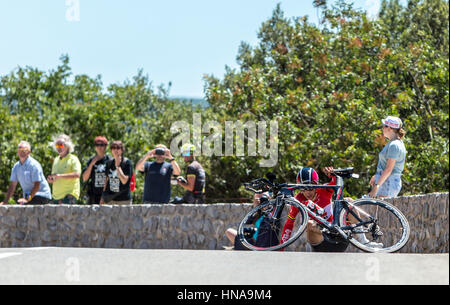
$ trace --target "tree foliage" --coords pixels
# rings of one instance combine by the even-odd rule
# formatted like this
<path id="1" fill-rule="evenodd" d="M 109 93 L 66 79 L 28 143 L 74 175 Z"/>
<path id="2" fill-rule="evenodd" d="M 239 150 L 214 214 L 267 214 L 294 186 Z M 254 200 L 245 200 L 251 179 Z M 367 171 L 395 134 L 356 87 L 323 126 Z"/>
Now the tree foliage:
<path id="1" fill-rule="evenodd" d="M 20 67 L 0 78 L 0 184 L 5 192 L 13 164 L 17 162 L 16 147 L 21 139 L 32 143 L 33 155 L 42 163 L 45 174 L 49 174 L 55 153 L 49 144 L 58 133 L 70 134 L 76 145 L 76 154 L 84 164 L 94 152 L 92 144 L 96 135 L 105 135 L 111 140 L 121 139 L 126 145 L 126 155 L 135 164 L 146 151 L 158 143 L 169 145 L 174 136 L 169 129 L 176 120 L 192 123 L 193 113 L 201 113 L 203 122 L 212 120 L 225 127 L 225 122 L 278 121 L 278 162 L 274 168 L 260 167 L 259 162 L 263 157 L 216 156 L 199 158 L 207 173 L 207 198 L 250 197 L 242 188 L 242 182 L 261 176 L 268 171 L 274 171 L 281 181 L 294 181 L 297 170 L 303 166 L 322 167 L 328 165 L 339 167 L 353 166 L 363 179 L 348 181 L 347 192 L 355 197 L 367 192 L 369 179 L 374 174 L 379 153 L 385 144 L 381 131 L 381 119 L 389 114 L 401 117 L 407 133 L 405 142 L 408 152 L 403 181 L 403 194 L 448 191 L 449 169 L 448 117 L 449 113 L 448 56 L 448 0 L 412 0 L 404 7 L 396 0 L 384 0 L 378 18 L 373 20 L 343 0 L 329 7 L 325 1 L 313 1 L 321 13 L 320 26 L 310 23 L 307 17 L 286 18 L 279 4 L 275 9 L 272 16 L 260 26 L 257 45 L 242 42 L 237 55 L 238 69 L 227 68 L 222 79 L 205 74 L 205 95 L 208 103 L 206 107 L 168 99 L 170 86 L 154 88 L 148 77 L 141 71 L 131 80 L 105 87 L 100 76 L 93 78 L 83 75 L 72 75 L 68 56 L 62 56 L 60 65 L 54 70 L 44 72 L 32 67 Z M 139 202 L 143 188 L 143 175 L 137 175 L 136 198 Z"/>
<path id="2" fill-rule="evenodd" d="M 95 136 L 104 135 L 110 140 L 122 140 L 126 148 L 125 156 L 132 160 L 134 164 L 150 149 L 158 143 L 170 143 L 171 135 L 169 131 L 170 121 L 184 118 L 195 110 L 190 104 L 180 101 L 173 101 L 168 98 L 167 88 L 159 87 L 156 92 L 146 75 L 141 71 L 130 81 L 126 81 L 122 84 L 114 84 L 105 89 L 99 76 L 94 79 L 84 75 L 75 75 L 71 81 L 72 75 L 68 56 L 61 56 L 61 66 L 46 73 L 30 67 L 19 68 L 0 79 L 0 109 L 1 133 L 0 167 L 2 171 L 0 175 L 0 185 L 7 186 L 9 182 L 9 174 L 12 167 L 17 160 L 17 146 L 20 140 L 25 140 L 31 143 L 33 156 L 42 163 L 45 175 L 50 174 L 53 158 L 57 155 L 51 146 L 54 137 L 62 133 L 69 134 L 75 145 L 75 152 L 84 166 L 90 157 L 95 154 L 93 143 Z M 136 175 L 136 200 L 140 201 L 143 189 L 143 175 Z"/>
<path id="3" fill-rule="evenodd" d="M 241 69 L 228 71 L 222 80 L 207 75 L 206 95 L 212 109 L 223 120 L 269 120 L 275 117 L 282 128 L 279 134 L 279 161 L 274 170 L 282 180 L 293 181 L 297 170 L 303 166 L 322 167 L 328 165 L 339 167 L 353 166 L 362 176 L 361 180 L 348 182 L 348 192 L 353 195 L 360 195 L 368 191 L 368 181 L 375 171 L 378 155 L 385 144 L 381 131 L 381 119 L 389 114 L 402 117 L 407 133 L 405 141 L 408 152 L 403 193 L 416 193 L 448 190 L 448 116 L 449 112 L 448 79 L 448 2 L 438 0 L 410 1 L 405 8 L 394 0 L 383 2 L 380 18 L 371 21 L 363 11 L 354 10 L 352 5 L 342 1 L 329 8 L 322 3 L 322 24 L 320 28 L 308 22 L 306 17 L 287 19 L 278 5 L 270 19 L 263 23 L 259 31 L 259 44 L 253 47 L 246 43 L 241 44 L 237 57 Z M 249 160 L 228 160 L 217 160 L 228 174 L 244 178 L 250 167 L 250 177 L 261 176 L 266 169 L 259 168 Z M 230 195 L 239 191 L 236 179 L 226 185 Z"/>

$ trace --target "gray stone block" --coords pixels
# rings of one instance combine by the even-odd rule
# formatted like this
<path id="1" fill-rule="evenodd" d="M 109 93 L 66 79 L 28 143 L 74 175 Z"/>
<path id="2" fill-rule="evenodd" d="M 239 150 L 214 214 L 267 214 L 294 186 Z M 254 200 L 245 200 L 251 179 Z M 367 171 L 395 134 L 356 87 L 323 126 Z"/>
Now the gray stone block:
<path id="1" fill-rule="evenodd" d="M 145 248 L 217 249 L 229 244 L 224 231 L 231 227 L 236 229 L 242 218 L 251 208 L 251 204 L 222 204 L 185 205 L 164 205 L 158 204 L 123 206 L 106 205 L 102 206 L 81 206 L 59 205 L 34 206 L 0 206 L 0 247 L 47 246 L 95 247 L 122 248 Z M 411 225 L 411 239 L 401 252 L 426 253 L 441 253 L 449 250 L 448 220 L 449 202 L 448 193 L 423 195 L 392 198 L 386 200 L 396 206 L 405 214 Z M 305 251 L 307 243 L 303 235 L 289 250 Z M 347 251 L 358 252 L 353 246 Z"/>

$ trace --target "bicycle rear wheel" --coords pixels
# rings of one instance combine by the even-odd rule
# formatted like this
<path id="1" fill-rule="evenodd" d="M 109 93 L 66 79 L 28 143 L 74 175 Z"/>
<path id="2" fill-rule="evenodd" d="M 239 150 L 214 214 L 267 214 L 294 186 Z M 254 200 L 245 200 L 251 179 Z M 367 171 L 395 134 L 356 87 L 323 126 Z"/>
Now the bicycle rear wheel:
<path id="1" fill-rule="evenodd" d="M 250 250 L 257 251 L 274 251 L 282 249 L 290 245 L 299 238 L 301 234 L 305 231 L 308 218 L 306 210 L 299 202 L 294 199 L 283 199 L 282 204 L 277 204 L 275 200 L 271 200 L 256 207 L 247 213 L 241 222 L 238 228 L 238 234 L 236 238 L 239 238 L 242 244 Z M 291 219 L 293 223 L 292 231 L 289 237 L 280 242 L 283 228 L 288 218 L 291 207 L 295 207 L 298 211 L 295 221 Z"/>
<path id="2" fill-rule="evenodd" d="M 410 233 L 410 227 L 406 218 L 397 208 L 390 204 L 380 200 L 362 199 L 349 203 L 349 211 L 343 209 L 340 214 L 339 219 L 340 227 L 350 235 L 349 241 L 358 248 L 366 252 L 378 253 L 379 252 L 394 252 L 398 251 L 407 243 Z"/>

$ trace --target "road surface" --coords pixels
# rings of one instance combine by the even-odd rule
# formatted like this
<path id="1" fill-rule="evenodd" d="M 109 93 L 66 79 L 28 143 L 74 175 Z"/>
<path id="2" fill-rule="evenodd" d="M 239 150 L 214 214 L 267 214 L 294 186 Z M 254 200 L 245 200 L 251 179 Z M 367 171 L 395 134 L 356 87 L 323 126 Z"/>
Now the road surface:
<path id="1" fill-rule="evenodd" d="M 267 252 L 188 250 L 144 250 L 65 248 L 0 248 L 0 284 L 147 284 L 170 285 L 253 285 L 343 284 L 449 284 L 449 254 L 379 254 L 349 253 Z"/>

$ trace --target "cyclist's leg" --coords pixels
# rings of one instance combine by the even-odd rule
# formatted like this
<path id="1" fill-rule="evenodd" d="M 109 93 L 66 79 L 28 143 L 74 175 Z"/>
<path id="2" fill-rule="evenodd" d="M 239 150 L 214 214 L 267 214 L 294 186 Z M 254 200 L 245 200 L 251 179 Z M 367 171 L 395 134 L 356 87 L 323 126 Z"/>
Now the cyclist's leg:
<path id="1" fill-rule="evenodd" d="M 314 252 L 343 252 L 347 249 L 349 242 L 340 238 L 333 238 L 322 232 L 318 224 L 311 220 L 307 223 L 307 240 L 311 247 Z"/>
<path id="2" fill-rule="evenodd" d="M 348 248 L 349 242 L 338 237 L 339 238 L 332 238 L 327 235 L 328 234 L 323 234 L 323 240 L 320 244 L 316 245 L 311 245 L 312 248 L 314 252 L 343 252 Z"/>
<path id="3" fill-rule="evenodd" d="M 368 240 L 364 233 L 359 233 L 361 234 L 353 234 L 353 237 L 363 244 L 365 245 L 370 244 L 371 244 L 374 246 L 382 246 L 382 244 L 372 243 Z M 353 214 L 349 213 L 348 212 L 347 221 L 347 222 L 351 224 L 355 224 L 359 223 L 359 221 Z M 361 220 L 361 215 L 359 211 L 357 209 L 353 209 L 353 213 L 355 213 Z"/>
<path id="4" fill-rule="evenodd" d="M 237 231 L 234 229 L 230 228 L 226 230 L 226 235 L 228 239 L 229 239 L 232 244 L 234 244 L 236 236 L 237 236 Z"/>

